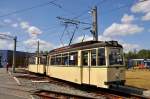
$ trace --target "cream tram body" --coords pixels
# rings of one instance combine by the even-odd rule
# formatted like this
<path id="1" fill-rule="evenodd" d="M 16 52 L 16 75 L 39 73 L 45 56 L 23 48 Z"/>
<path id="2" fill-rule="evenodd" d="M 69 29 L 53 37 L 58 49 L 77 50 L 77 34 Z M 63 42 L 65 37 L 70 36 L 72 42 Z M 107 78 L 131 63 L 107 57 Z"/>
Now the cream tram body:
<path id="1" fill-rule="evenodd" d="M 78 44 L 76 44 L 53 50 L 48 54 L 47 63 L 46 65 L 39 65 L 41 64 L 35 65 L 29 65 L 29 71 L 40 73 L 44 73 L 45 72 L 48 76 L 64 80 L 75 83 L 93 85 L 98 87 L 109 88 L 109 85 L 115 83 L 120 84 L 124 84 L 125 80 L 125 68 L 123 60 L 123 51 L 122 46 L 118 44 L 119 43 L 113 41 L 109 42 L 103 42 L 87 41 L 89 42 L 85 42 Z"/>

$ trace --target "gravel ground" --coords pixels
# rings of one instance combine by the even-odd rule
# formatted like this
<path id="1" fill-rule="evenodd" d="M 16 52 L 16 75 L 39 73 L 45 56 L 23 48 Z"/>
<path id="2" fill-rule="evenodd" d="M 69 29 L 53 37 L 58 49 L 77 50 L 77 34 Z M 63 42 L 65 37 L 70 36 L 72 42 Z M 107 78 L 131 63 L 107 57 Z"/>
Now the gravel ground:
<path id="1" fill-rule="evenodd" d="M 62 84 L 61 82 L 57 83 L 59 81 L 54 82 L 53 80 L 51 81 L 50 79 L 50 83 L 43 83 L 35 82 L 33 83 L 31 79 L 29 79 L 18 77 L 19 82 L 20 80 L 21 85 L 24 89 L 25 90 L 30 91 L 32 93 L 39 90 L 57 91 L 60 92 L 73 94 L 78 95 L 90 97 L 93 97 L 99 99 L 106 99 L 105 96 L 103 97 L 99 95 L 98 97 L 97 94 L 90 92 L 92 93 L 82 90 L 81 90 L 78 88 L 77 88 L 64 84 L 64 81 Z M 141 79 L 145 78 L 146 78 L 147 80 L 148 76 L 144 76 L 142 75 L 146 75 L 150 73 L 150 71 L 127 71 L 127 83 L 125 84 L 130 85 L 134 85 L 136 87 L 137 87 L 136 84 L 141 83 L 139 82 L 144 81 L 146 80 L 141 80 Z M 24 76 L 23 75 L 22 73 L 14 73 L 16 74 L 12 74 L 17 77 L 18 76 L 22 76 L 20 75 Z M 137 82 L 133 82 L 135 81 L 135 77 L 136 78 L 140 78 L 140 79 L 136 79 L 136 80 L 140 80 L 142 81 Z M 40 98 L 34 95 L 33 97 L 36 99 L 40 99 Z M 40 79 L 38 80 L 37 78 L 37 81 L 42 80 L 47 80 L 45 79 Z M 31 75 L 32 77 L 36 77 L 35 75 Z M 147 82 L 149 85 L 148 79 Z M 133 79 L 134 81 L 131 80 Z M 41 76 L 40 78 L 42 78 Z M 144 82 L 143 83 L 144 85 Z M 145 85 L 146 87 L 146 84 Z"/>
<path id="2" fill-rule="evenodd" d="M 16 76 L 17 77 L 20 82 L 22 87 L 23 86 L 26 88 L 32 88 L 33 92 L 35 91 L 42 90 L 54 91 L 58 91 L 60 92 L 72 94 L 84 96 L 91 97 L 91 98 L 93 97 L 99 99 L 105 99 L 105 97 L 99 96 L 95 95 L 97 94 L 86 92 L 88 91 L 84 91 L 73 87 L 69 86 L 62 85 L 54 82 L 47 83 L 43 83 L 35 82 L 33 84 L 32 80 L 24 78 L 18 77 L 17 76 L 23 75 L 24 74 L 16 73 L 12 75 Z M 38 99 L 37 96 L 36 98 Z"/>
<path id="3" fill-rule="evenodd" d="M 22 86 L 27 86 L 25 87 L 31 88 L 31 87 L 36 90 L 39 91 L 37 90 L 42 90 L 55 91 L 59 91 L 60 92 L 72 94 L 84 96 L 91 97 L 91 98 L 94 97 L 98 99 L 101 99 L 99 98 L 104 99 L 105 99 L 105 98 L 101 96 L 97 96 L 97 97 L 92 93 L 88 93 L 88 92 L 73 88 L 74 87 L 67 87 L 51 83 L 39 83 L 35 82 L 37 83 L 33 83 L 31 82 L 33 81 L 22 78 L 18 78 L 21 83 Z"/>

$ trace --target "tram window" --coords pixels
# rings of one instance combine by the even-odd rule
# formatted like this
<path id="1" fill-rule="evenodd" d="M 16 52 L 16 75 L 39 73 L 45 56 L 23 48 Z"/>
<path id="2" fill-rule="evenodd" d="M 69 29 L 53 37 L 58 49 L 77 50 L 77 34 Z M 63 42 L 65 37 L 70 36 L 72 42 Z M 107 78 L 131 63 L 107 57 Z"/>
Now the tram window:
<path id="1" fill-rule="evenodd" d="M 52 56 L 51 59 L 51 65 L 55 65 L 55 56 Z"/>
<path id="2" fill-rule="evenodd" d="M 62 59 L 61 55 L 57 55 L 56 58 L 55 66 L 56 65 L 61 65 L 61 57 Z"/>
<path id="3" fill-rule="evenodd" d="M 40 57 L 40 64 L 46 64 L 46 57 Z"/>
<path id="4" fill-rule="evenodd" d="M 120 49 L 115 48 L 111 48 L 110 50 L 109 59 L 110 65 L 119 64 L 119 65 L 123 65 L 123 55 L 122 57 Z"/>
<path id="5" fill-rule="evenodd" d="M 69 58 L 68 55 L 69 54 L 63 54 L 62 57 L 62 65 L 68 65 L 69 63 L 69 59 L 67 58 Z"/>
<path id="6" fill-rule="evenodd" d="M 83 51 L 82 54 L 82 65 L 84 66 L 88 66 L 88 51 Z"/>
<path id="7" fill-rule="evenodd" d="M 96 49 L 93 49 L 91 52 L 91 64 L 92 66 L 96 66 Z"/>
<path id="8" fill-rule="evenodd" d="M 29 64 L 35 64 L 35 57 L 30 57 L 29 60 Z"/>
<path id="9" fill-rule="evenodd" d="M 99 48 L 98 51 L 98 66 L 103 65 L 107 64 L 106 63 L 105 58 L 105 49 L 103 48 Z"/>
<path id="10" fill-rule="evenodd" d="M 69 53 L 69 65 L 77 65 L 78 63 L 78 53 L 76 52 L 71 52 L 73 53 Z"/>

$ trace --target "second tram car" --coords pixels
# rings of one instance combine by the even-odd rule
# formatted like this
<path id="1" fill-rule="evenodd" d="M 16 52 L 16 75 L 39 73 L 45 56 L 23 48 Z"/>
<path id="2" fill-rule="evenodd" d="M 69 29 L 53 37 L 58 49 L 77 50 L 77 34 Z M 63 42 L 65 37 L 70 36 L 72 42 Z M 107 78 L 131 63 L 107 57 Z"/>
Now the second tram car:
<path id="1" fill-rule="evenodd" d="M 99 87 L 108 88 L 112 84 L 119 84 L 123 85 L 125 82 L 125 68 L 123 56 L 123 49 L 121 45 L 116 41 L 87 41 L 82 43 L 72 44 L 72 45 L 59 48 L 50 51 L 46 58 L 47 62 L 46 64 L 36 64 L 30 64 L 28 69 L 32 72 L 41 73 L 46 73 L 48 76 L 64 80 L 75 83 L 93 85 Z M 37 59 L 40 61 L 41 58 Z"/>

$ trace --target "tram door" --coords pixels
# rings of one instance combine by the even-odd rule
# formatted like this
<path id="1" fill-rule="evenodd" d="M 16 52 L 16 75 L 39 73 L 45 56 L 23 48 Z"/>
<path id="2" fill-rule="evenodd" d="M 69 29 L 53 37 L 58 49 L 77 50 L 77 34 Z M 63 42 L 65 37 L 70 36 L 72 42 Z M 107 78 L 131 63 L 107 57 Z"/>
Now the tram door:
<path id="1" fill-rule="evenodd" d="M 47 55 L 43 55 L 41 58 L 41 63 L 43 66 L 43 71 L 44 75 L 46 75 L 46 71 L 47 59 Z"/>
<path id="2" fill-rule="evenodd" d="M 88 50 L 84 51 L 82 51 L 82 83 L 86 84 L 90 84 L 90 51 Z"/>

